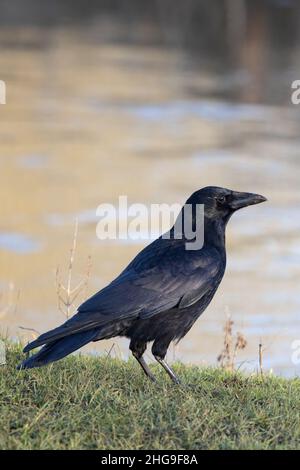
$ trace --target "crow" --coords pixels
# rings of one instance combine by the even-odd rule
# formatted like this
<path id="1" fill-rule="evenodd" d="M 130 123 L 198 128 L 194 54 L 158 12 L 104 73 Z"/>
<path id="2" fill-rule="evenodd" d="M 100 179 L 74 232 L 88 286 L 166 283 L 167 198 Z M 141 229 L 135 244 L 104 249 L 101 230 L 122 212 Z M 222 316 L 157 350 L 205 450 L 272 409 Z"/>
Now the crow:
<path id="1" fill-rule="evenodd" d="M 170 342 L 181 340 L 210 303 L 224 275 L 226 264 L 225 229 L 228 221 L 234 212 L 244 207 L 266 201 L 262 195 L 234 191 L 210 185 L 195 192 L 187 200 L 178 217 L 182 223 L 174 225 L 167 236 L 163 235 L 144 248 L 121 273 L 117 278 L 81 305 L 77 313 L 62 325 L 43 334 L 24 348 L 25 353 L 39 346 L 44 345 L 39 351 L 23 361 L 17 368 L 24 369 L 42 366 L 61 359 L 89 342 L 120 336 L 130 338 L 129 348 L 147 376 L 154 382 L 154 377 L 143 357 L 148 342 L 153 342 L 152 351 L 154 357 L 163 367 L 175 383 L 181 383 L 165 359 Z M 196 209 L 201 205 L 204 209 L 202 224 L 204 236 L 201 249 L 188 249 L 184 215 L 188 207 L 191 208 L 189 220 L 195 230 L 199 214 Z"/>

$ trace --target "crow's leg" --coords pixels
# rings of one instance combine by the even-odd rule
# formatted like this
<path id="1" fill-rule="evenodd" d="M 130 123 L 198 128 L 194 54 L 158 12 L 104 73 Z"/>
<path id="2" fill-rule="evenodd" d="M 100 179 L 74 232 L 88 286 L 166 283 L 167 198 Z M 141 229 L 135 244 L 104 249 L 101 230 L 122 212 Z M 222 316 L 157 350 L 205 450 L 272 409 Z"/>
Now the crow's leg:
<path id="1" fill-rule="evenodd" d="M 137 360 L 141 366 L 145 374 L 154 382 L 156 382 L 156 379 L 150 370 L 148 366 L 143 357 L 143 355 L 146 349 L 146 343 L 139 343 L 131 341 L 129 348 L 131 351 L 133 355 Z"/>
<path id="2" fill-rule="evenodd" d="M 156 360 L 160 363 L 174 383 L 179 384 L 181 383 L 179 379 L 171 368 L 166 362 L 164 359 L 168 348 L 171 341 L 171 339 L 164 338 L 164 339 L 156 339 L 152 347 L 152 352 Z"/>
<path id="3" fill-rule="evenodd" d="M 171 379 L 175 384 L 179 384 L 181 383 L 179 379 L 171 368 L 166 362 L 166 361 L 158 356 L 154 356 L 157 361 L 161 364 L 168 374 Z"/>

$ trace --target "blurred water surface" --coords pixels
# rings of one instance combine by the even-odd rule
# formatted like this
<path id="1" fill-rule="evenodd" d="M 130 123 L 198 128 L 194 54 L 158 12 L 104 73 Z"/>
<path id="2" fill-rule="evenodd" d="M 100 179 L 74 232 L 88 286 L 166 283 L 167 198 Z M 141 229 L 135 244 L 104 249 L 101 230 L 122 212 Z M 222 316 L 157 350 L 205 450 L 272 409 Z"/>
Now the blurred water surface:
<path id="1" fill-rule="evenodd" d="M 240 366 L 250 370 L 257 369 L 259 341 L 263 343 L 265 368 L 284 375 L 298 374 L 300 366 L 292 363 L 292 342 L 300 337 L 299 317 L 300 307 L 299 285 L 300 267 L 300 165 L 299 144 L 300 107 L 290 105 L 290 86 L 297 63 L 275 72 L 271 61 L 263 69 L 263 82 L 251 73 L 251 65 L 239 62 L 229 68 L 206 56 L 196 58 L 179 50 L 143 45 L 129 45 L 98 41 L 74 27 L 43 30 L 36 27 L 1 30 L 0 78 L 7 83 L 7 104 L 0 107 L 0 188 L 1 208 L 0 231 L 0 279 L 2 290 L 12 281 L 20 292 L 17 308 L 1 320 L 3 329 L 7 327 L 12 335 L 20 334 L 20 325 L 42 332 L 65 320 L 57 307 L 54 272 L 59 265 L 63 272 L 67 266 L 76 216 L 79 220 L 79 235 L 73 282 L 78 281 L 85 271 L 87 255 L 92 255 L 93 267 L 87 295 L 104 287 L 147 242 L 99 241 L 96 237 L 96 207 L 103 202 L 118 203 L 118 195 L 128 195 L 129 203 L 183 203 L 194 190 L 207 185 L 219 185 L 238 190 L 257 192 L 266 196 L 270 202 L 240 212 L 231 219 L 227 233 L 228 266 L 224 280 L 211 305 L 186 337 L 169 355 L 185 362 L 214 364 L 221 349 L 226 311 L 230 312 L 236 328 L 244 334 L 248 343 L 238 360 Z M 107 351 L 117 342 L 114 352 L 127 357 L 127 340 L 113 340 L 86 347 L 90 351 Z M 281 88 L 281 99 L 277 97 L 278 82 Z"/>

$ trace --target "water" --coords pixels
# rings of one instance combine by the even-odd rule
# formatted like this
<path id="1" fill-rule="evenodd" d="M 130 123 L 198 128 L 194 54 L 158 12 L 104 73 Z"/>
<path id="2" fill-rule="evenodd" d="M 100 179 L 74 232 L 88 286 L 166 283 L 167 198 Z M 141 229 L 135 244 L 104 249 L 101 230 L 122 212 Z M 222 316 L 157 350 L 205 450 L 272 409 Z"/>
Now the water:
<path id="1" fill-rule="evenodd" d="M 30 47 L 9 47 L 8 32 L 0 34 L 5 40 L 0 59 L 1 79 L 7 80 L 7 105 L 0 107 L 0 172 L 1 176 L 0 279 L 2 290 L 12 281 L 20 292 L 17 307 L 1 320 L 4 329 L 8 326 L 12 335 L 25 334 L 18 326 L 34 328 L 41 332 L 65 320 L 57 305 L 54 273 L 58 265 L 66 275 L 75 219 L 79 219 L 79 235 L 74 270 L 74 285 L 85 275 L 87 255 L 92 255 L 93 269 L 87 293 L 78 298 L 78 303 L 110 281 L 147 242 L 139 240 L 99 241 L 96 237 L 96 209 L 102 202 L 117 203 L 119 195 L 127 194 L 130 203 L 182 203 L 195 190 L 203 186 L 214 185 L 261 193 L 268 198 L 268 203 L 246 209 L 233 216 L 227 231 L 228 266 L 224 280 L 210 307 L 176 349 L 170 349 L 169 359 L 177 358 L 185 362 L 215 364 L 222 347 L 224 321 L 228 310 L 234 321 L 234 329 L 242 332 L 247 340 L 247 348 L 237 357 L 238 366 L 251 371 L 258 367 L 258 344 L 263 343 L 264 368 L 285 375 L 299 374 L 299 365 L 292 363 L 293 341 L 300 339 L 299 315 L 300 237 L 300 181 L 299 137 L 300 110 L 288 101 L 278 104 L 276 96 L 270 105 L 260 98 L 249 103 L 243 90 L 252 81 L 238 67 L 228 70 L 196 64 L 182 53 L 151 47 L 96 43 L 87 36 L 79 36 L 74 28 L 49 30 L 47 47 L 39 47 L 42 31 L 31 28 L 14 32 L 20 44 L 30 40 Z M 126 340 L 113 340 L 87 347 L 88 351 L 108 351 L 115 342 L 114 352 L 128 357 Z M 272 69 L 264 71 L 272 81 Z M 289 71 L 283 70 L 283 83 Z M 233 94 L 237 86 L 240 94 Z"/>
<path id="2" fill-rule="evenodd" d="M 41 248 L 38 242 L 30 238 L 18 233 L 14 233 L 10 232 L 8 233 L 2 232 L 0 235 L 0 249 L 14 252 L 20 254 L 24 254 L 33 252 Z"/>

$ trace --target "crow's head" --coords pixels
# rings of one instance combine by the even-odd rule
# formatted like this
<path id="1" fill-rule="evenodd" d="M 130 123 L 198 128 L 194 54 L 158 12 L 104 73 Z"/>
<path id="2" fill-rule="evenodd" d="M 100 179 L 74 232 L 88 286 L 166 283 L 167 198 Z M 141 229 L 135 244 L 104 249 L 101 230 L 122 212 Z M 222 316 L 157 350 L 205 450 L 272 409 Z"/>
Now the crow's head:
<path id="1" fill-rule="evenodd" d="M 210 186 L 201 189 L 192 194 L 185 204 L 204 204 L 205 217 L 212 218 L 223 219 L 228 220 L 233 213 L 237 210 L 250 205 L 258 204 L 267 200 L 265 197 L 257 194 L 233 191 L 225 188 Z"/>

